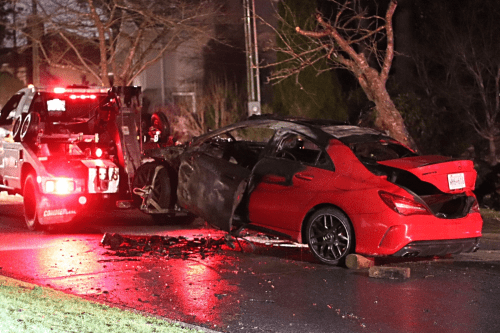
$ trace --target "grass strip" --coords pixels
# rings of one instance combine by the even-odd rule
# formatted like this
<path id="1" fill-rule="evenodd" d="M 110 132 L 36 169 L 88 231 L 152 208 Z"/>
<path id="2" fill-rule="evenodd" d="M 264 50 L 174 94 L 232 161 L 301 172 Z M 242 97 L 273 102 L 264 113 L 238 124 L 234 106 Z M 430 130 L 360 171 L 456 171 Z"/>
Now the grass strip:
<path id="1" fill-rule="evenodd" d="M 179 324 L 170 322 L 154 317 L 144 316 L 140 314 L 85 300 L 81 298 L 58 291 L 0 276 L 0 332 L 5 333 L 31 332 L 35 333 L 56 332 L 100 333 L 157 332 L 179 333 L 194 332 L 202 332 L 183 327 Z"/>

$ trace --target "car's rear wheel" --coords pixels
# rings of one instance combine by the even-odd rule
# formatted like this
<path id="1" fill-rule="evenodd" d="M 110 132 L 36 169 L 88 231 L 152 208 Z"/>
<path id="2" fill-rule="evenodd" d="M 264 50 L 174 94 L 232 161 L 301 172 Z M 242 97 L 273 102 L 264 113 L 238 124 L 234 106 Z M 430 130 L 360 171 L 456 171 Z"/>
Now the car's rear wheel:
<path id="1" fill-rule="evenodd" d="M 336 265 L 343 264 L 347 255 L 353 250 L 354 234 L 350 223 L 346 215 L 338 209 L 332 208 L 324 208 L 313 213 L 307 221 L 305 233 L 307 242 L 311 250 L 316 258 L 323 263 L 331 265 Z"/>
<path id="2" fill-rule="evenodd" d="M 24 185 L 23 193 L 24 211 L 25 222 L 28 229 L 33 231 L 42 229 L 42 227 L 39 222 L 38 213 L 38 208 L 39 204 L 40 196 L 35 177 L 34 173 L 30 173 L 26 178 Z"/>

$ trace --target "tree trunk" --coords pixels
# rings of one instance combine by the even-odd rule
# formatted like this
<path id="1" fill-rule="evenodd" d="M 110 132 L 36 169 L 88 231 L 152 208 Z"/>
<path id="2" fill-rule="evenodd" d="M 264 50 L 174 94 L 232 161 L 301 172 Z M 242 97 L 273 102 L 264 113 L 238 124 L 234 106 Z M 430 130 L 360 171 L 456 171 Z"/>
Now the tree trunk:
<path id="1" fill-rule="evenodd" d="M 408 132 L 405 125 L 402 117 L 389 96 L 386 91 L 385 96 L 377 95 L 374 101 L 376 116 L 375 124 L 379 130 L 388 132 L 391 137 L 416 151 L 418 150 L 416 144 Z"/>
<path id="2" fill-rule="evenodd" d="M 306 31 L 296 26 L 296 31 L 300 34 L 311 38 L 317 43 L 321 43 L 323 49 L 327 50 L 326 57 L 333 60 L 334 64 L 349 71 L 354 74 L 369 100 L 375 103 L 375 125 L 380 131 L 388 132 L 390 136 L 416 151 L 417 146 L 407 130 L 402 117 L 392 101 L 387 91 L 386 86 L 394 55 L 394 33 L 392 25 L 392 18 L 397 6 L 397 0 L 391 0 L 388 7 L 385 18 L 385 24 L 371 30 L 362 28 L 364 20 L 371 20 L 365 12 L 356 12 L 348 19 L 359 22 L 360 26 L 354 35 L 350 29 L 339 23 L 339 18 L 344 12 L 344 8 L 339 12 L 335 21 L 325 20 L 319 13 L 315 16 L 322 30 L 318 31 Z M 372 39 L 375 34 L 385 29 L 386 48 L 382 63 L 379 58 L 380 68 L 370 66 L 369 60 L 362 51 L 371 50 L 372 54 L 377 54 L 379 50 L 379 45 L 377 41 Z M 293 54 L 299 58 L 308 54 L 311 50 L 305 50 L 300 56 L 292 50 Z M 306 60 L 302 65 L 310 66 Z M 338 53 L 337 50 L 342 50 L 344 54 Z M 352 42 L 358 40 L 357 44 Z"/>
<path id="3" fill-rule="evenodd" d="M 365 68 L 364 73 L 357 79 L 365 92 L 369 100 L 375 103 L 375 125 L 380 131 L 387 132 L 393 138 L 416 151 L 418 150 L 416 144 L 406 128 L 404 121 L 388 93 L 385 86 L 385 82 L 381 79 L 376 70 L 372 68 Z"/>

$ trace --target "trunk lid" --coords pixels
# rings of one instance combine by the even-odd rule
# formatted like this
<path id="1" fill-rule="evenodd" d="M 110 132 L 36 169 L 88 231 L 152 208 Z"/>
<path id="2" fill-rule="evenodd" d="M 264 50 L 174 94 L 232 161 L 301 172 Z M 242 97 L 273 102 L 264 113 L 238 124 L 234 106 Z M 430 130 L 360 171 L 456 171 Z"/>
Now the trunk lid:
<path id="1" fill-rule="evenodd" d="M 467 191 L 473 191 L 477 175 L 472 161 L 468 160 L 463 160 L 442 156 L 431 155 L 429 156 L 415 156 L 389 160 L 379 161 L 378 164 L 410 172 L 421 180 L 432 184 L 445 193 L 461 193 Z"/>

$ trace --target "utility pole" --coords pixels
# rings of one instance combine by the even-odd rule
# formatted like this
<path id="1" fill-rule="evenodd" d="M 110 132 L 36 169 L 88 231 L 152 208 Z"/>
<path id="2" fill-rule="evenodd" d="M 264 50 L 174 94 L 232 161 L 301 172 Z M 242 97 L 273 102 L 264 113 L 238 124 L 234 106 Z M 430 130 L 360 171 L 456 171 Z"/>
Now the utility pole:
<path id="1" fill-rule="evenodd" d="M 36 86 L 40 86 L 40 64 L 38 44 L 41 38 L 40 23 L 39 19 L 37 15 L 37 5 L 36 0 L 32 0 L 32 18 L 31 22 L 32 26 L 32 36 L 33 34 L 32 43 L 32 80 L 33 80 L 32 84 Z"/>
<path id="2" fill-rule="evenodd" d="M 248 114 L 249 116 L 261 114 L 261 101 L 260 82 L 259 65 L 258 50 L 256 24 L 255 5 L 255 0 L 243 0 L 244 18 L 245 45 L 246 51 L 247 81 L 248 109 Z"/>

